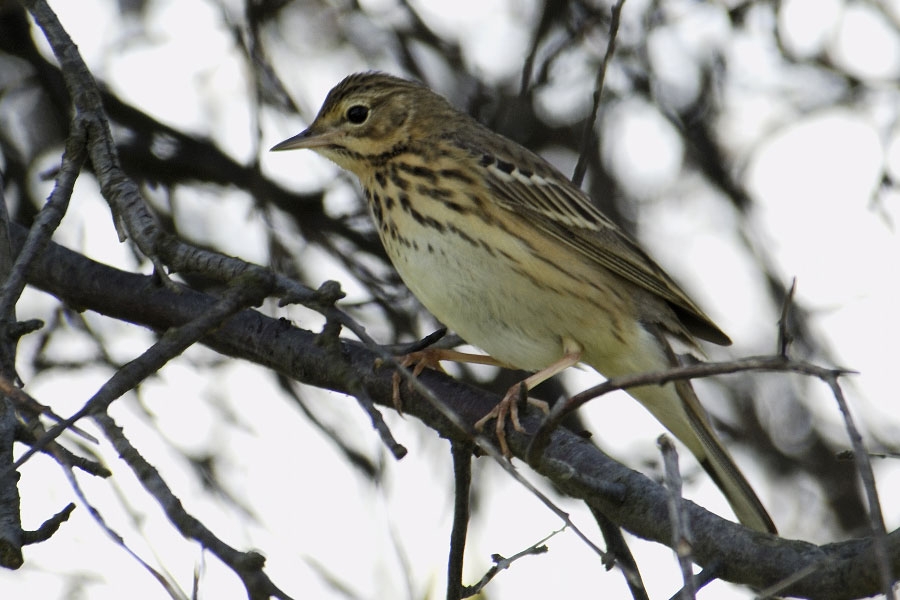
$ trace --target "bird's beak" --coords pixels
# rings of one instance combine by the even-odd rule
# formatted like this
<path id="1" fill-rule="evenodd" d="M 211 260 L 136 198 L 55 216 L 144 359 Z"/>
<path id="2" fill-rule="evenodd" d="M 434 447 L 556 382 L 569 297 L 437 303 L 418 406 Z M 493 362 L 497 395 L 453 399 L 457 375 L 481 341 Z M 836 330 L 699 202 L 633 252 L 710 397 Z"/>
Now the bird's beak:
<path id="1" fill-rule="evenodd" d="M 329 146 L 334 144 L 338 135 L 334 132 L 316 132 L 313 127 L 310 127 L 298 134 L 273 146 L 269 151 L 278 151 L 300 149 L 315 149 Z"/>

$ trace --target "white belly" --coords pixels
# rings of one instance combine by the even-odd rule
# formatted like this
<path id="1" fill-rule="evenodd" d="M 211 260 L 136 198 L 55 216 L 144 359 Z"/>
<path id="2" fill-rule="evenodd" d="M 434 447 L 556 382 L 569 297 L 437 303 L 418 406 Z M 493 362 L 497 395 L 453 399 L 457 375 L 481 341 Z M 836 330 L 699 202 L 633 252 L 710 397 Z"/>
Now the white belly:
<path id="1" fill-rule="evenodd" d="M 536 249 L 511 238 L 480 241 L 472 230 L 463 237 L 450 231 L 441 232 L 424 226 L 403 215 L 395 215 L 405 236 L 402 240 L 382 230 L 382 240 L 395 267 L 410 290 L 435 317 L 470 343 L 510 366 L 532 371 L 540 370 L 564 356 L 563 338 L 573 339 L 593 355 L 600 353 L 613 357 L 621 356 L 623 340 L 622 323 L 616 322 L 600 307 L 614 305 L 621 300 L 595 289 L 589 299 L 579 299 L 571 280 L 534 256 Z M 624 325 L 634 329 L 636 322 L 630 321 Z M 597 366 L 596 355 L 591 363 Z M 485 245 L 496 248 L 490 252 Z"/>
<path id="2" fill-rule="evenodd" d="M 485 267 L 497 259 L 481 249 L 468 247 L 463 251 L 454 247 L 454 255 L 433 246 L 433 253 L 421 252 L 415 255 L 391 256 L 394 264 L 404 281 L 413 293 L 432 314 L 468 342 L 480 348 L 498 360 L 515 367 L 536 371 L 552 363 L 562 355 L 561 333 L 541 325 L 546 321 L 541 314 L 541 305 L 516 273 Z"/>

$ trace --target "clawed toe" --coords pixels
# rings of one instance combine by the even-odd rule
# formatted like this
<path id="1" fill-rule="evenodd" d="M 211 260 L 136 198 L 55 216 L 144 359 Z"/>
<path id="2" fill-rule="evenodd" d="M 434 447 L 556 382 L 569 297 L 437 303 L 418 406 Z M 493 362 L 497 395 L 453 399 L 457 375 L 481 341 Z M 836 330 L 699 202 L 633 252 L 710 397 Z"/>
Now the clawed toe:
<path id="1" fill-rule="evenodd" d="M 511 459 L 512 455 L 507 442 L 505 428 L 508 415 L 514 429 L 518 432 L 524 433 L 525 429 L 520 422 L 518 414 L 518 402 L 527 391 L 523 383 L 511 387 L 503 398 L 490 412 L 474 424 L 477 431 L 482 431 L 486 423 L 496 418 L 495 432 L 502 454 Z"/>
<path id="2" fill-rule="evenodd" d="M 426 349 L 410 353 L 398 358 L 400 366 L 404 368 L 412 367 L 412 377 L 418 377 L 426 367 L 443 372 L 444 371 L 440 364 L 443 354 L 441 350 Z M 403 415 L 400 387 L 402 378 L 399 371 L 394 371 L 392 378 L 392 400 L 394 407 L 401 416 Z M 412 380 L 408 382 L 411 390 Z"/>

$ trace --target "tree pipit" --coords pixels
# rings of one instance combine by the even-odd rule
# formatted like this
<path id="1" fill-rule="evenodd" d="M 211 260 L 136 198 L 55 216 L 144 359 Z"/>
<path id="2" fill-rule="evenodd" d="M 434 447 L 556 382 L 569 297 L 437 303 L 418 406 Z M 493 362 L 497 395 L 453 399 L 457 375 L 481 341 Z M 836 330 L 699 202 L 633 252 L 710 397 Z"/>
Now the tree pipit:
<path id="1" fill-rule="evenodd" d="M 311 149 L 359 177 L 371 213 L 387 253 L 407 286 L 429 311 L 468 342 L 484 350 L 499 363 L 535 372 L 523 382 L 527 390 L 578 362 L 589 364 L 607 377 L 664 370 L 677 364 L 669 340 L 674 338 L 696 348 L 696 338 L 727 346 L 731 341 L 638 245 L 595 207 L 586 194 L 542 158 L 510 140 L 487 129 L 423 85 L 381 73 L 352 74 L 331 90 L 313 123 L 305 131 L 275 146 L 272 150 Z M 776 531 L 770 517 L 720 441 L 688 382 L 633 388 L 629 392 L 688 447 L 721 488 L 741 522 L 759 531 Z M 521 385 L 513 386 L 490 417 L 497 415 L 497 435 L 505 451 L 504 416 L 515 408 Z"/>

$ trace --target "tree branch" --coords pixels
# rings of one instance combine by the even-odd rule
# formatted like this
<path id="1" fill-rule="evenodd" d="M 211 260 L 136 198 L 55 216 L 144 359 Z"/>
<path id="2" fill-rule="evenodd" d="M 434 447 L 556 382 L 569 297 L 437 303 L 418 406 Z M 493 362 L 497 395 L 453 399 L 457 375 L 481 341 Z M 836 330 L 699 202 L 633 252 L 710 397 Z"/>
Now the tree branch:
<path id="1" fill-rule="evenodd" d="M 813 574 L 791 584 L 783 593 L 796 596 L 836 600 L 880 592 L 882 587 L 871 538 L 818 546 L 761 534 L 725 520 L 686 500 L 683 505 L 694 535 L 693 556 L 699 565 L 717 564 L 722 579 L 763 589 L 807 568 Z M 151 277 L 122 272 L 94 262 L 52 243 L 29 271 L 29 283 L 73 305 L 91 309 L 109 316 L 161 331 L 190 321 L 214 304 L 215 298 L 186 288 L 177 293 L 154 282 Z M 617 463 L 586 440 L 563 429 L 552 430 L 547 448 L 536 470 L 572 497 L 580 498 L 638 536 L 671 546 L 672 533 L 667 516 L 667 491 L 648 478 Z M 200 342 L 226 355 L 248 360 L 310 385 L 350 394 L 345 378 L 335 375 L 335 354 L 316 343 L 317 335 L 251 310 L 240 311 Z M 458 418 L 471 425 L 493 407 L 499 397 L 436 372 L 426 371 L 419 378 Z M 392 406 L 392 368 L 380 367 L 376 354 L 359 344 L 341 339 L 338 355 L 355 374 L 374 401 L 384 406 Z M 409 392 L 404 399 L 404 410 L 446 438 L 466 442 L 466 435 L 419 393 Z M 900 571 L 900 532 L 894 531 L 883 540 L 892 569 Z M 511 450 L 518 457 L 525 457 L 532 436 L 512 431 L 507 435 Z M 524 413 L 522 423 L 530 432 L 538 429 L 543 415 L 531 410 Z M 12 237 L 17 248 L 24 242 L 24 230 L 15 226 Z"/>

